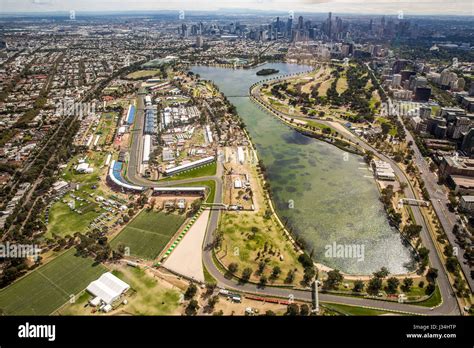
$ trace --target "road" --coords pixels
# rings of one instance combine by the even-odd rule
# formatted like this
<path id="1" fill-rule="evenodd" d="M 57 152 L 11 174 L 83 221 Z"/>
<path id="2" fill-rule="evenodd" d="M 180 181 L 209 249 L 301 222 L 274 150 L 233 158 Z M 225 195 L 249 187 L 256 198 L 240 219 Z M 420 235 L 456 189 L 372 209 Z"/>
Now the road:
<path id="1" fill-rule="evenodd" d="M 255 284 L 247 283 L 241 284 L 235 280 L 225 278 L 214 263 L 212 245 L 214 233 L 218 227 L 220 209 L 211 209 L 203 246 L 203 263 L 207 270 L 216 280 L 219 287 L 238 291 L 266 296 L 285 298 L 293 297 L 298 300 L 312 301 L 312 292 L 308 290 L 300 290 L 285 288 L 279 288 L 267 286 L 263 288 L 259 287 Z M 364 307 L 369 307 L 389 311 L 427 315 L 460 315 L 456 301 L 450 294 L 449 283 L 443 278 L 444 272 L 439 278 L 439 287 L 444 300 L 440 306 L 433 308 L 393 302 L 328 294 L 319 294 L 320 302 L 327 302 Z M 138 175 L 139 162 L 141 158 L 141 139 L 144 114 L 144 104 L 143 97 L 139 96 L 132 144 L 130 148 L 129 164 L 126 177 L 133 184 L 149 187 L 170 186 L 206 180 L 214 180 L 216 184 L 215 203 L 222 203 L 222 164 L 218 161 L 216 176 L 195 178 L 169 182 L 152 182 Z M 423 223 L 423 230 L 422 237 L 427 243 L 432 240 L 428 237 L 419 209 L 414 209 L 415 218 Z M 438 266 L 439 260 L 436 253 L 430 253 L 430 260 L 434 267 Z M 399 171 L 398 175 L 407 180 L 398 167 L 394 166 L 395 170 Z M 392 164 L 392 160 L 381 155 L 381 157 Z M 367 148 L 373 150 L 369 145 L 365 144 Z"/>

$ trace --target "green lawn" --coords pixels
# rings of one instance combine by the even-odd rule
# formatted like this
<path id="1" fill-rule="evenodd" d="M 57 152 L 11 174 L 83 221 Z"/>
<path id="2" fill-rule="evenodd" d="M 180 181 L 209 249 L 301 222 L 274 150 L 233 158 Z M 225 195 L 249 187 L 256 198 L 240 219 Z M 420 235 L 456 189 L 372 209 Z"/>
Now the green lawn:
<path id="1" fill-rule="evenodd" d="M 428 299 L 424 301 L 415 303 L 413 304 L 420 305 L 426 307 L 432 307 L 436 306 L 440 304 L 442 300 L 440 292 L 438 286 L 436 286 L 436 288 L 432 296 Z"/>
<path id="2" fill-rule="evenodd" d="M 0 291 L 0 308 L 6 315 L 48 315 L 65 303 L 70 300 L 70 296 L 77 294 L 88 286 L 90 282 L 96 279 L 102 274 L 108 270 L 101 265 L 94 265 L 94 260 L 90 258 L 74 257 L 75 247 L 43 266 L 38 268 L 31 273 L 4 289 Z"/>
<path id="3" fill-rule="evenodd" d="M 169 289 L 165 287 L 142 269 L 125 266 L 113 266 L 119 268 L 112 271 L 113 274 L 127 283 L 131 286 L 131 290 L 129 290 L 125 296 L 128 302 L 128 305 L 122 305 L 118 308 L 127 314 L 138 315 L 177 315 L 180 304 L 180 291 L 176 289 Z M 84 307 L 92 297 L 87 291 L 80 295 L 75 303 L 64 306 L 58 314 L 61 315 L 92 315 L 92 307 Z M 96 312 L 94 315 L 101 314 Z"/>
<path id="4" fill-rule="evenodd" d="M 121 242 L 125 247 L 129 247 L 130 255 L 146 259 L 155 259 L 169 241 L 172 236 L 176 233 L 185 220 L 185 215 L 172 214 L 168 214 L 161 212 L 149 211 L 143 210 L 132 222 L 128 224 L 120 234 L 110 242 L 113 248 L 117 247 Z"/>
<path id="5" fill-rule="evenodd" d="M 104 165 L 107 156 L 107 152 L 100 152 L 90 151 L 85 154 L 78 155 L 72 158 L 69 162 L 66 169 L 63 172 L 61 179 L 71 182 L 89 184 L 96 184 L 98 180 L 103 169 L 99 168 Z M 84 158 L 87 154 L 87 161 L 93 169 L 93 172 L 89 174 L 81 173 L 77 173 L 74 168 L 78 164 L 77 162 L 79 158 Z M 106 137 L 102 137 L 102 141 L 104 141 Z M 95 134 L 94 136 L 94 142 L 95 140 Z"/>
<path id="6" fill-rule="evenodd" d="M 121 272 L 116 270 L 112 273 L 126 282 L 136 291 L 136 295 L 129 299 L 129 304 L 124 308 L 126 312 L 132 313 L 134 315 L 169 315 L 176 314 L 176 311 L 180 303 L 180 291 L 176 289 L 169 289 L 164 287 L 142 269 L 129 267 L 127 268 L 123 268 Z"/>
<path id="7" fill-rule="evenodd" d="M 131 73 L 126 76 L 126 78 L 132 79 L 136 79 L 153 77 L 161 73 L 159 69 L 154 69 L 156 70 L 139 70 Z"/>
<path id="8" fill-rule="evenodd" d="M 217 284 L 217 282 L 215 278 L 211 275 L 203 263 L 203 269 L 205 281 L 208 284 Z"/>
<path id="9" fill-rule="evenodd" d="M 378 117 L 377 120 L 380 124 L 381 125 L 384 123 L 390 124 L 391 128 L 389 132 L 390 135 L 392 136 L 396 136 L 398 133 L 396 126 L 388 119 L 383 117 Z"/>
<path id="10" fill-rule="evenodd" d="M 309 126 L 314 127 L 322 129 L 321 130 L 328 129 L 332 132 L 329 133 L 333 133 L 334 131 L 333 129 L 328 126 L 318 122 L 310 120 L 305 120 Z"/>
<path id="11" fill-rule="evenodd" d="M 207 176 L 211 176 L 215 175 L 217 166 L 217 162 L 212 162 L 212 163 L 193 169 L 183 172 L 167 178 L 160 180 L 163 181 L 170 181 L 187 179 L 200 177 Z"/>
<path id="12" fill-rule="evenodd" d="M 67 204 L 59 201 L 52 206 L 50 210 L 48 229 L 45 236 L 50 238 L 55 234 L 59 236 L 63 236 L 72 235 L 76 232 L 85 232 L 91 221 L 98 217 L 103 210 L 96 204 L 92 202 L 84 202 L 85 206 L 79 206 L 76 201 L 77 208 L 82 210 L 84 214 L 80 214 L 71 210 Z M 95 211 L 99 207 L 100 212 Z M 72 200 L 72 198 L 68 198 L 67 200 Z"/>
<path id="13" fill-rule="evenodd" d="M 390 312 L 360 307 L 346 305 L 329 303 L 325 303 L 324 306 L 325 307 L 329 309 L 339 313 L 343 315 L 356 316 L 376 316 L 385 314 L 390 313 Z"/>

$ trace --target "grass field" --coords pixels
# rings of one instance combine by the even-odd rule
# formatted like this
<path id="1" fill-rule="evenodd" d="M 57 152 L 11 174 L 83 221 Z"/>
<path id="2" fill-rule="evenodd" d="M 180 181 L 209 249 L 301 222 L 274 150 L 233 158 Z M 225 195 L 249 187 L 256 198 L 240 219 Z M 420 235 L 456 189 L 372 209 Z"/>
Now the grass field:
<path id="1" fill-rule="evenodd" d="M 212 162 L 212 163 L 193 169 L 183 172 L 168 178 L 162 179 L 162 181 L 171 181 L 187 179 L 200 177 L 207 176 L 211 176 L 215 175 L 217 166 L 217 162 Z"/>
<path id="2" fill-rule="evenodd" d="M 392 313 L 390 312 L 384 311 L 367 308 L 345 305 L 329 303 L 328 304 L 324 304 L 324 307 L 343 315 L 356 316 L 375 316 L 387 314 Z"/>
<path id="3" fill-rule="evenodd" d="M 70 300 L 71 295 L 75 295 L 87 287 L 90 282 L 98 278 L 101 274 L 105 272 L 106 268 L 100 265 L 94 265 L 94 259 L 78 257 L 74 256 L 75 249 L 73 248 L 1 291 L 0 292 L 0 309 L 7 315 L 48 315 L 65 303 Z"/>
<path id="4" fill-rule="evenodd" d="M 294 285 L 299 285 L 303 274 L 303 270 L 301 265 L 296 258 L 299 256 L 292 246 L 283 235 L 283 232 L 273 219 L 267 219 L 263 216 L 265 212 L 262 208 L 258 213 L 248 212 L 223 212 L 220 222 L 219 229 L 223 234 L 223 240 L 221 249 L 215 254 L 223 264 L 227 266 L 233 263 L 237 263 L 239 267 L 238 275 L 241 275 L 242 270 L 247 267 L 251 268 L 253 271 L 250 281 L 259 282 L 260 275 L 256 272 L 259 261 L 265 261 L 266 267 L 263 273 L 270 279 L 273 266 L 279 266 L 281 270 L 280 276 L 272 282 L 276 284 L 284 284 L 284 280 L 290 270 L 297 270 L 295 276 Z M 225 252 L 228 250 L 232 250 L 232 252 Z"/>
<path id="5" fill-rule="evenodd" d="M 334 78 L 330 78 L 322 82 L 318 90 L 319 97 L 320 96 L 325 96 L 327 95 L 327 91 L 331 86 L 331 85 L 335 79 Z"/>
<path id="6" fill-rule="evenodd" d="M 171 214 L 166 214 L 162 212 L 148 211 L 144 210 L 130 223 L 126 227 L 117 237 L 112 240 L 111 244 L 115 249 L 121 242 L 125 247 L 129 247 L 130 255 L 146 259 L 155 259 L 169 241 L 172 236 L 176 233 L 185 220 L 185 215 Z"/>
<path id="7" fill-rule="evenodd" d="M 149 275 L 142 269 L 130 267 L 122 265 L 113 265 L 113 274 L 130 285 L 133 291 L 129 291 L 125 297 L 128 301 L 127 305 L 119 307 L 117 314 L 148 315 L 180 315 L 180 298 L 181 290 L 176 288 L 170 288 L 158 280 Z M 83 307 L 93 297 L 85 291 L 74 304 L 68 304 L 62 308 L 58 314 L 63 315 L 91 315 L 91 307 Z"/>
<path id="8" fill-rule="evenodd" d="M 159 69 L 155 70 L 141 70 L 133 72 L 127 75 L 126 78 L 133 79 L 137 79 L 141 78 L 152 77 L 157 75 L 161 72 L 160 71 Z"/>
<path id="9" fill-rule="evenodd" d="M 87 208 L 81 215 L 71 210 L 68 205 L 62 202 L 56 202 L 51 208 L 48 229 L 45 237 L 52 237 L 54 233 L 59 236 L 63 236 L 72 235 L 76 232 L 85 232 L 91 221 L 92 221 L 101 214 L 94 209 L 98 208 L 97 204 L 91 202 L 87 203 L 92 209 Z M 99 208 L 101 212 L 103 210 Z"/>
<path id="10" fill-rule="evenodd" d="M 322 129 L 320 130 L 329 129 L 330 131 L 330 133 L 334 133 L 334 130 L 331 128 L 330 127 L 318 122 L 310 120 L 305 120 L 305 121 L 309 126 L 314 127 Z"/>
<path id="11" fill-rule="evenodd" d="M 348 85 L 347 79 L 344 73 L 337 81 L 336 88 L 337 93 L 342 94 L 346 89 L 347 91 Z"/>
<path id="12" fill-rule="evenodd" d="M 259 179 L 252 187 L 254 191 L 253 199 L 259 210 L 254 212 L 244 211 L 235 212 L 229 211 L 222 212 L 218 230 L 224 234 L 221 248 L 216 251 L 215 255 L 223 265 L 227 267 L 232 263 L 238 263 L 237 275 L 241 276 L 243 270 L 248 267 L 253 270 L 250 280 L 257 283 L 261 276 L 256 272 L 259 261 L 264 261 L 266 265 L 263 274 L 269 279 L 269 283 L 283 285 L 289 271 L 295 271 L 293 285 L 299 285 L 303 275 L 303 269 L 298 259 L 299 255 L 284 233 L 274 217 L 268 217 L 266 211 L 269 207 L 265 197 L 261 181 Z M 276 279 L 270 279 L 272 269 L 276 266 L 280 267 L 281 273 Z M 251 166 L 250 177 L 257 178 L 256 168 Z"/>
<path id="13" fill-rule="evenodd" d="M 438 286 L 436 286 L 436 288 L 432 296 L 429 298 L 427 300 L 415 303 L 417 305 L 423 306 L 426 307 L 433 307 L 439 305 L 442 301 L 441 293 L 440 292 Z"/>
<path id="14" fill-rule="evenodd" d="M 107 152 L 102 152 L 94 151 L 90 150 L 83 154 L 77 155 L 72 158 L 69 162 L 66 169 L 64 170 L 61 178 L 66 181 L 84 184 L 93 184 L 97 183 L 101 173 L 104 169 L 99 168 L 104 165 L 107 156 Z M 93 169 L 93 172 L 88 174 L 82 173 L 77 173 L 74 168 L 78 164 L 78 160 L 83 157 L 87 156 L 87 161 Z"/>

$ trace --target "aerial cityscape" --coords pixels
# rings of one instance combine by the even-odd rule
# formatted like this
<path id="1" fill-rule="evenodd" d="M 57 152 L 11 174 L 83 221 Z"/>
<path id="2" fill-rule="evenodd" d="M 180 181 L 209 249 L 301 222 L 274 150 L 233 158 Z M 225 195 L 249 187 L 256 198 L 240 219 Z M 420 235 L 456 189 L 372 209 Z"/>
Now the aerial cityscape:
<path id="1" fill-rule="evenodd" d="M 474 38 L 473 3 L 468 1 L 406 3 L 341 1 L 244 1 L 240 4 L 179 1 L 175 4 L 125 1 L 74 1 L 38 0 L 12 2 L 0 0 L 0 316 L 102 317 L 119 316 L 309 316 L 313 317 L 364 316 L 472 316 L 474 296 Z M 39 337 L 32 334 L 19 331 L 18 337 Z"/>

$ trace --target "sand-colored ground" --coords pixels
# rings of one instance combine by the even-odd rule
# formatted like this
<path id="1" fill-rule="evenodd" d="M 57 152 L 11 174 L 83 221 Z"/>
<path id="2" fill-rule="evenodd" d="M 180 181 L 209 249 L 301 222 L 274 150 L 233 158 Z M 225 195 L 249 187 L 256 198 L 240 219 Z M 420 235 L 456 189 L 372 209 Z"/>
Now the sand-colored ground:
<path id="1" fill-rule="evenodd" d="M 210 211 L 206 209 L 195 222 L 182 240 L 164 263 L 164 267 L 177 273 L 198 281 L 204 282 L 204 274 L 202 262 L 202 245 L 203 243 Z"/>
<path id="2" fill-rule="evenodd" d="M 232 315 L 241 316 L 245 315 L 246 308 L 250 308 L 254 311 L 255 315 L 261 315 L 270 310 L 279 315 L 283 315 L 287 310 L 287 306 L 282 304 L 278 304 L 259 301 L 243 298 L 241 303 L 233 303 L 230 299 L 220 296 L 219 301 L 215 306 L 214 312 L 218 312 L 222 309 L 223 315 Z"/>

